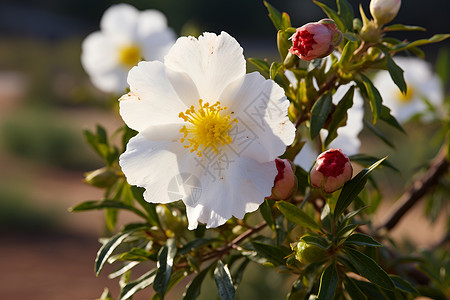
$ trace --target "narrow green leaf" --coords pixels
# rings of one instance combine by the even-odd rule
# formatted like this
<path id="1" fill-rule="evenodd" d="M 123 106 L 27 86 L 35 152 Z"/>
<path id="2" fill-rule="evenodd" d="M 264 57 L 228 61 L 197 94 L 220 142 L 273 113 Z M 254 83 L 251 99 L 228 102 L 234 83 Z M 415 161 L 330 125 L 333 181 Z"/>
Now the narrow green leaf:
<path id="1" fill-rule="evenodd" d="M 119 300 L 124 300 L 128 299 L 134 295 L 137 292 L 151 285 L 153 282 L 155 278 L 156 269 L 154 269 L 139 277 L 137 280 L 130 283 L 124 286 L 120 293 Z"/>
<path id="2" fill-rule="evenodd" d="M 95 272 L 97 276 L 98 276 L 104 264 L 115 249 L 129 236 L 133 233 L 135 232 L 143 229 L 143 227 L 139 227 L 132 230 L 121 232 L 116 235 L 112 237 L 106 242 L 105 242 L 99 250 L 95 261 Z"/>
<path id="3" fill-rule="evenodd" d="M 218 289 L 219 295 L 220 296 L 222 300 L 234 300 L 235 296 L 235 291 L 229 270 L 227 266 L 223 264 L 224 263 L 220 260 L 219 260 L 216 267 L 214 271 L 214 278 Z"/>
<path id="4" fill-rule="evenodd" d="M 283 68 L 283 64 L 278 62 L 273 62 L 270 67 L 270 79 L 275 80 L 275 79 L 278 74 Z"/>
<path id="5" fill-rule="evenodd" d="M 380 119 L 385 122 L 389 125 L 395 128 L 401 132 L 405 134 L 406 134 L 406 132 L 403 128 L 398 122 L 395 118 L 395 117 L 391 115 L 391 110 L 387 107 L 383 105 L 382 104 Z"/>
<path id="6" fill-rule="evenodd" d="M 113 279 L 123 275 L 125 273 L 130 270 L 137 265 L 141 263 L 140 261 L 132 261 L 126 263 L 119 269 L 114 272 L 109 274 L 108 277 L 109 279 Z"/>
<path id="7" fill-rule="evenodd" d="M 281 30 L 285 29 L 283 26 L 282 14 L 274 7 L 266 1 L 264 1 L 264 4 L 266 7 L 267 8 L 269 17 L 277 30 Z"/>
<path id="8" fill-rule="evenodd" d="M 285 264 L 285 260 L 284 258 L 290 253 L 285 253 L 281 248 L 267 244 L 262 243 L 254 241 L 253 240 L 252 244 L 257 253 L 258 254 L 263 257 L 267 259 L 271 262 L 276 265 L 283 265 Z"/>
<path id="9" fill-rule="evenodd" d="M 296 206 L 290 203 L 283 201 L 278 201 L 277 206 L 283 215 L 290 221 L 296 224 L 304 227 L 311 230 L 316 231 L 320 231 L 320 226 L 308 215 Z"/>
<path id="10" fill-rule="evenodd" d="M 291 22 L 289 14 L 288 14 L 285 12 L 283 12 L 282 15 L 282 28 L 285 29 L 291 27 Z"/>
<path id="11" fill-rule="evenodd" d="M 234 284 L 234 288 L 235 286 L 236 290 L 243 277 L 244 272 L 246 268 L 250 262 L 250 259 L 246 258 L 245 258 L 243 262 L 241 264 L 232 275 L 232 279 Z"/>
<path id="12" fill-rule="evenodd" d="M 352 7 L 347 0 L 337 0 L 338 14 L 344 25 L 346 29 L 346 31 L 353 31 L 353 26 L 354 12 Z"/>
<path id="13" fill-rule="evenodd" d="M 359 39 L 357 35 L 353 33 L 349 32 L 347 32 L 343 34 L 344 38 L 345 38 L 352 42 L 356 42 L 360 40 Z"/>
<path id="14" fill-rule="evenodd" d="M 310 130 L 310 136 L 313 140 L 320 132 L 331 110 L 332 106 L 332 98 L 330 93 L 325 93 L 319 98 L 313 106 L 311 111 Z"/>
<path id="15" fill-rule="evenodd" d="M 360 225 L 358 224 L 349 224 L 339 229 L 336 235 L 337 240 L 339 240 L 345 238 L 346 238 L 353 233 L 353 231 Z M 340 224 L 344 224 L 346 223 L 342 223 Z"/>
<path id="16" fill-rule="evenodd" d="M 96 127 L 97 133 L 97 138 L 99 143 L 103 144 L 108 145 L 108 139 L 106 130 L 100 125 L 98 123 Z"/>
<path id="17" fill-rule="evenodd" d="M 279 30 L 277 34 L 277 45 L 279 53 L 280 53 L 281 61 L 284 61 L 289 51 L 289 49 L 292 45 L 292 41 L 290 39 L 295 32 L 295 28 L 288 28 L 285 30 Z"/>
<path id="18" fill-rule="evenodd" d="M 93 210 L 97 210 L 109 208 L 113 208 L 122 209 L 126 210 L 131 211 L 145 219 L 147 219 L 147 216 L 141 211 L 132 206 L 125 204 L 122 202 L 115 201 L 111 200 L 104 200 L 102 201 L 87 201 L 79 204 L 69 209 L 70 211 L 75 212 L 79 212 Z"/>
<path id="19" fill-rule="evenodd" d="M 144 189 L 136 186 L 131 186 L 131 191 L 135 199 L 144 209 L 147 213 L 148 215 L 148 219 L 149 223 L 156 226 L 161 227 L 160 223 L 159 218 L 156 212 L 156 204 L 145 201 L 144 196 L 143 198 Z"/>
<path id="20" fill-rule="evenodd" d="M 324 143 L 327 147 L 337 136 L 337 129 L 346 125 L 347 120 L 348 116 L 347 112 L 353 105 L 354 89 L 353 85 L 346 93 L 343 97 L 339 102 L 332 116 L 330 123 L 328 127 L 328 134 Z"/>
<path id="21" fill-rule="evenodd" d="M 311 234 L 307 234 L 303 236 L 302 236 L 301 240 L 305 241 L 308 244 L 312 244 L 317 246 L 325 250 L 328 250 L 331 246 L 331 245 L 328 240 L 323 237 L 316 235 Z"/>
<path id="22" fill-rule="evenodd" d="M 394 284 L 388 275 L 374 260 L 362 253 L 358 251 L 351 248 L 345 248 L 345 252 L 349 258 L 352 265 L 353 265 L 360 275 L 364 277 L 373 283 L 385 289 L 390 290 L 394 290 Z"/>
<path id="23" fill-rule="evenodd" d="M 164 297 L 170 278 L 172 274 L 173 261 L 177 251 L 175 238 L 169 238 L 166 243 L 160 250 L 158 254 L 157 268 L 158 268 L 154 281 L 154 290 L 159 293 L 163 297 Z"/>
<path id="24" fill-rule="evenodd" d="M 353 54 L 357 47 L 358 47 L 358 43 L 350 41 L 345 44 L 341 57 L 339 61 L 339 66 L 343 67 L 345 68 L 349 63 L 353 57 Z"/>
<path id="25" fill-rule="evenodd" d="M 336 12 L 325 4 L 315 0 L 312 1 L 321 8 L 325 13 L 328 17 L 334 20 L 339 30 L 343 32 L 345 31 L 345 26 L 343 22 Z"/>
<path id="26" fill-rule="evenodd" d="M 392 49 L 397 52 L 399 51 L 403 51 L 408 49 L 414 47 L 425 45 L 427 44 L 440 42 L 450 37 L 450 34 L 438 34 L 434 35 L 428 39 L 422 39 L 418 40 L 408 43 L 403 43 L 399 44 Z"/>
<path id="27" fill-rule="evenodd" d="M 368 299 L 366 295 L 365 295 L 354 281 L 354 280 L 346 276 L 345 277 L 344 281 L 345 289 L 348 293 L 350 295 L 351 299 L 365 300 Z"/>
<path id="28" fill-rule="evenodd" d="M 178 250 L 178 254 L 183 255 L 188 253 L 192 251 L 197 248 L 210 244 L 215 241 L 218 241 L 218 239 L 206 238 L 198 238 L 200 239 L 195 239 L 190 241 L 184 245 L 181 249 Z"/>
<path id="29" fill-rule="evenodd" d="M 398 87 L 403 94 L 407 94 L 407 85 L 404 78 L 404 71 L 395 62 L 389 54 L 386 55 L 388 71 L 391 77 L 394 82 Z"/>
<path id="30" fill-rule="evenodd" d="M 427 30 L 423 27 L 418 26 L 414 26 L 398 24 L 392 24 L 394 25 L 385 26 L 382 30 L 388 32 L 393 31 L 425 31 Z"/>
<path id="31" fill-rule="evenodd" d="M 275 226 L 272 214 L 272 207 L 274 203 L 274 200 L 265 199 L 265 200 L 260 207 L 260 212 L 263 218 L 271 229 L 274 230 L 275 230 Z"/>
<path id="32" fill-rule="evenodd" d="M 258 70 L 264 74 L 269 75 L 269 69 L 270 67 L 267 61 L 265 60 L 260 59 L 256 58 L 248 58 L 247 61 L 254 65 Z"/>
<path id="33" fill-rule="evenodd" d="M 385 144 L 393 149 L 396 149 L 393 143 L 379 130 L 369 122 L 364 119 L 363 122 L 366 127 L 376 136 L 384 142 Z"/>
<path id="34" fill-rule="evenodd" d="M 200 272 L 188 285 L 186 290 L 183 295 L 183 300 L 193 300 L 197 298 L 200 294 L 201 288 L 202 283 L 208 272 L 215 263 L 215 262 Z"/>
<path id="35" fill-rule="evenodd" d="M 373 117 L 373 123 L 375 124 L 377 120 L 381 113 L 382 101 L 381 95 L 377 89 L 369 78 L 362 74 L 360 74 L 363 83 L 365 87 L 370 101 L 370 105 Z"/>
<path id="36" fill-rule="evenodd" d="M 379 160 L 378 158 L 371 156 L 363 154 L 357 154 L 349 156 L 349 159 L 353 162 L 360 164 L 365 167 L 370 165 L 374 163 Z M 400 173 L 400 171 L 386 159 L 381 164 L 381 166 L 387 167 L 391 169 L 396 172 Z"/>
<path id="37" fill-rule="evenodd" d="M 363 207 L 362 207 L 354 211 L 350 212 L 343 217 L 342 222 L 347 222 L 345 221 L 349 220 L 358 214 L 363 210 L 369 207 L 370 206 L 365 206 Z"/>
<path id="38" fill-rule="evenodd" d="M 394 283 L 395 287 L 398 289 L 408 293 L 415 294 L 419 294 L 419 293 L 416 288 L 413 287 L 410 282 L 409 282 L 405 280 L 399 276 L 395 275 L 389 275 L 389 276 Z"/>
<path id="39" fill-rule="evenodd" d="M 366 168 L 361 171 L 353 178 L 349 181 L 345 183 L 337 201 L 334 213 L 335 218 L 339 217 L 351 203 L 359 194 L 362 190 L 367 181 L 367 179 L 370 173 L 388 157 L 386 157 L 379 160 L 368 168 Z"/>
<path id="40" fill-rule="evenodd" d="M 345 240 L 344 244 L 351 244 L 359 246 L 381 247 L 383 247 L 383 245 L 378 242 L 371 237 L 367 235 L 360 233 L 354 233 Z"/>
<path id="41" fill-rule="evenodd" d="M 332 264 L 327 267 L 324 271 L 321 276 L 320 281 L 319 291 L 317 299 L 320 300 L 332 300 L 334 297 L 339 278 L 338 279 L 338 275 L 335 263 L 333 262 Z"/>

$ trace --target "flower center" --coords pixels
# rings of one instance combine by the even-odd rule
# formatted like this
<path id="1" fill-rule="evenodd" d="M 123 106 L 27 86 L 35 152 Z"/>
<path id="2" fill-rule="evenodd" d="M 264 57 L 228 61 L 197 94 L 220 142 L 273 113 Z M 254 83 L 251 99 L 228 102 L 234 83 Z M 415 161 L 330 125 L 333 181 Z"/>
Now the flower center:
<path id="1" fill-rule="evenodd" d="M 135 45 L 129 45 L 122 47 L 119 51 L 119 60 L 121 64 L 127 67 L 131 67 L 137 65 L 141 58 L 141 50 L 139 46 Z"/>
<path id="2" fill-rule="evenodd" d="M 303 56 L 307 56 L 308 52 L 313 49 L 313 44 L 317 44 L 316 43 L 314 39 L 314 35 L 310 33 L 306 30 L 303 30 L 299 32 L 299 36 L 300 36 L 298 47 L 300 52 Z"/>
<path id="3" fill-rule="evenodd" d="M 410 102 L 413 98 L 414 94 L 414 89 L 408 86 L 406 94 L 401 93 L 399 90 L 398 94 L 399 93 L 398 99 L 399 99 L 401 103 L 406 103 Z"/>
<path id="4" fill-rule="evenodd" d="M 210 146 L 217 155 L 219 145 L 223 146 L 232 142 L 232 138 L 228 134 L 233 122 L 238 122 L 237 118 L 231 119 L 231 115 L 221 115 L 220 112 L 228 108 L 225 107 L 221 107 L 219 100 L 211 106 L 207 101 L 205 104 L 201 98 L 199 101 L 199 106 L 197 110 L 192 106 L 184 112 L 180 112 L 178 116 L 191 125 L 189 128 L 185 125 L 179 131 L 185 135 L 181 140 L 182 143 L 186 142 L 185 148 L 190 148 L 191 153 L 195 151 L 200 158 L 204 150 Z"/>

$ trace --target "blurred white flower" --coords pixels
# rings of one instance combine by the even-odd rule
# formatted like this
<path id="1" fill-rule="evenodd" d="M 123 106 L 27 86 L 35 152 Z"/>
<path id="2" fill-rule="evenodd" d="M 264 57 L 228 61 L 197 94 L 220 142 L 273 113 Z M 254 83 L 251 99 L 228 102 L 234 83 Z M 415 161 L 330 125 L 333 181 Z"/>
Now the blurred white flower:
<path id="1" fill-rule="evenodd" d="M 233 216 L 243 218 L 246 213 L 257 209 L 266 196 L 270 196 L 277 170 L 274 159 L 285 151 L 286 146 L 294 142 L 295 128 L 286 115 L 289 104 L 282 88 L 271 80 L 267 80 L 257 72 L 246 74 L 246 64 L 242 49 L 237 41 L 223 31 L 219 36 L 212 33 L 205 33 L 197 39 L 193 37 L 180 37 L 163 61 L 141 62 L 128 73 L 130 92 L 120 99 L 120 113 L 128 127 L 140 132 L 128 143 L 126 152 L 120 156 L 120 164 L 129 184 L 145 187 L 144 197 L 148 202 L 167 203 L 182 199 L 185 204 L 190 229 L 196 228 L 199 222 L 206 223 L 208 228 L 220 226 Z"/>
<path id="2" fill-rule="evenodd" d="M 95 32 L 86 37 L 82 44 L 81 62 L 94 85 L 99 89 L 105 92 L 123 93 L 126 87 L 128 86 L 126 81 L 128 72 L 135 65 L 143 58 L 147 60 L 162 60 L 175 41 L 175 33 L 168 27 L 166 18 L 161 12 L 154 10 L 139 11 L 133 6 L 126 4 L 119 4 L 112 6 L 105 11 L 100 23 L 100 31 Z"/>
<path id="3" fill-rule="evenodd" d="M 345 126 L 338 128 L 337 132 L 338 136 L 330 143 L 329 148 L 335 148 L 340 149 L 345 153 L 350 156 L 358 153 L 361 143 L 358 137 L 359 134 L 363 128 L 364 105 L 364 101 L 360 94 L 356 90 L 353 101 L 353 105 L 347 112 L 348 118 Z M 315 146 L 311 140 L 307 140 L 307 141 L 300 152 L 296 157 L 294 161 L 295 164 L 300 166 L 307 171 L 311 168 L 318 155 L 321 153 L 317 146 Z M 333 103 L 338 105 L 338 103 L 349 89 L 350 85 L 340 86 L 333 96 Z M 327 137 L 328 131 L 322 128 L 320 135 L 323 140 Z"/>
<path id="4" fill-rule="evenodd" d="M 407 86 L 407 91 L 406 95 L 402 94 L 391 78 L 387 71 L 381 71 L 377 73 L 373 80 L 374 85 L 376 86 L 382 96 L 384 105 L 390 108 L 393 116 L 401 123 L 408 121 L 413 116 L 417 114 L 423 114 L 425 120 L 430 118 L 429 109 L 425 101 L 427 101 L 436 108 L 438 112 L 443 102 L 443 86 L 440 79 L 432 70 L 431 65 L 422 59 L 416 58 L 395 57 L 394 60 L 404 71 L 404 76 Z"/>

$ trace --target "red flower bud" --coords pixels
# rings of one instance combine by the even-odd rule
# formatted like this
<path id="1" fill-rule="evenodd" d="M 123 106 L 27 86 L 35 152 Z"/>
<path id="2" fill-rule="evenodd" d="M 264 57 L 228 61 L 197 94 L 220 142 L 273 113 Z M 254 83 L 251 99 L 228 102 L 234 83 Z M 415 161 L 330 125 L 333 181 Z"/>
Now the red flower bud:
<path id="1" fill-rule="evenodd" d="M 329 149 L 319 155 L 310 173 L 311 185 L 317 188 L 322 188 L 327 193 L 332 193 L 342 187 L 344 183 L 351 179 L 353 171 L 349 158 L 339 149 Z"/>
<path id="2" fill-rule="evenodd" d="M 289 199 L 295 192 L 297 188 L 297 180 L 294 171 L 293 166 L 289 160 L 285 159 L 280 159 L 276 158 L 275 161 L 278 173 L 274 180 L 274 185 L 272 189 L 272 194 L 270 198 L 277 200 L 282 200 Z"/>
<path id="3" fill-rule="evenodd" d="M 318 58 L 321 58 L 327 56 L 333 52 L 334 48 L 342 42 L 343 37 L 341 31 L 340 32 L 332 19 L 324 19 L 318 22 L 306 24 L 296 30 L 296 33 L 291 37 L 293 45 L 289 50 L 289 52 L 296 55 L 302 59 L 308 61 Z"/>

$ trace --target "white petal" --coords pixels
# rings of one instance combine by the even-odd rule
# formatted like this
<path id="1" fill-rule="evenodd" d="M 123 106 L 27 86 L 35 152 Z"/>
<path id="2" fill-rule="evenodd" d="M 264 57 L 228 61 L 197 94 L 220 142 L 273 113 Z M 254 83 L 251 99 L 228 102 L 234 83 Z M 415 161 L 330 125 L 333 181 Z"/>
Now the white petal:
<path id="1" fill-rule="evenodd" d="M 183 151 L 183 147 L 181 143 L 164 140 L 149 140 L 141 134 L 139 134 L 130 140 L 127 146 L 127 150 L 120 156 L 119 163 L 129 183 L 146 189 L 144 195 L 145 201 L 156 203 L 166 203 L 175 201 L 181 199 L 170 192 L 177 192 L 168 186 L 173 186 L 176 181 L 176 177 L 179 173 L 177 152 Z M 184 195 L 184 191 L 180 190 L 180 195 Z"/>
<path id="2" fill-rule="evenodd" d="M 193 229 L 197 226 L 198 222 L 206 223 L 207 228 L 220 226 L 233 216 L 242 219 L 247 212 L 255 211 L 264 200 L 264 198 L 270 195 L 274 180 L 277 172 L 274 161 L 262 164 L 252 159 L 244 157 L 235 157 L 234 161 L 228 165 L 226 169 L 218 172 L 213 166 L 215 162 L 211 162 L 199 177 L 201 184 L 196 196 L 188 201 L 184 200 L 186 204 L 189 223 L 189 229 Z"/>
<path id="3" fill-rule="evenodd" d="M 246 74 L 247 75 L 229 84 L 219 98 L 223 105 L 228 107 L 227 111 L 239 121 L 235 124 L 228 134 L 234 141 L 228 146 L 241 155 L 251 157 L 260 162 L 264 162 L 273 160 L 278 156 L 285 152 L 286 146 L 291 144 L 295 137 L 295 128 L 288 118 L 287 113 L 289 102 L 284 94 L 284 90 L 271 80 L 267 80 L 257 72 Z"/>
<path id="4" fill-rule="evenodd" d="M 116 47 L 112 40 L 107 37 L 104 33 L 100 32 L 94 32 L 86 37 L 83 41 L 82 45 L 81 62 L 84 68 L 89 74 L 96 73 L 108 72 L 117 67 L 117 58 Z"/>
<path id="5" fill-rule="evenodd" d="M 141 62 L 135 67 L 131 69 L 128 75 L 128 82 L 130 85 L 131 92 L 123 96 L 120 100 L 120 113 L 126 124 L 134 130 L 141 131 L 151 125 L 174 123 L 178 123 L 182 121 L 178 116 L 179 113 L 185 111 L 186 107 L 178 97 L 173 88 L 166 75 L 164 65 L 157 60 L 152 62 Z"/>
<path id="6" fill-rule="evenodd" d="M 100 26 L 101 30 L 116 41 L 121 42 L 132 41 L 136 39 L 137 33 L 137 23 L 139 16 L 139 11 L 134 7 L 128 4 L 123 3 L 112 6 L 106 10 L 101 20 Z"/>
<path id="7" fill-rule="evenodd" d="M 137 20 L 138 24 L 138 34 L 141 36 L 147 36 L 153 33 L 163 31 L 167 28 L 167 20 L 164 14 L 160 11 L 151 9 L 149 10 L 141 11 Z"/>
<path id="8" fill-rule="evenodd" d="M 320 153 L 318 151 L 314 149 L 312 141 L 308 140 L 304 145 L 300 152 L 297 155 L 294 160 L 294 164 L 298 165 L 304 169 L 304 170 L 309 171 Z"/>
<path id="9" fill-rule="evenodd" d="M 175 41 L 175 33 L 169 27 L 161 31 L 152 33 L 148 35 L 139 37 L 139 43 L 143 50 L 143 57 L 147 60 L 156 60 L 163 61 L 164 57 L 169 51 L 173 45 Z"/>
<path id="10" fill-rule="evenodd" d="M 204 33 L 198 40 L 193 37 L 182 37 L 178 39 L 165 58 L 165 62 L 166 66 L 177 72 L 185 72 L 190 76 L 197 87 L 200 95 L 202 99 L 208 102 L 213 102 L 217 101 L 222 91 L 228 84 L 236 79 L 245 75 L 246 67 L 243 50 L 235 39 L 223 31 L 219 36 L 212 33 Z"/>
<path id="11" fill-rule="evenodd" d="M 127 71 L 122 68 L 116 68 L 108 72 L 100 73 L 96 73 L 91 74 L 91 80 L 94 85 L 99 89 L 105 92 L 111 92 L 119 94 L 124 92 L 128 85 L 126 80 L 127 76 Z"/>

